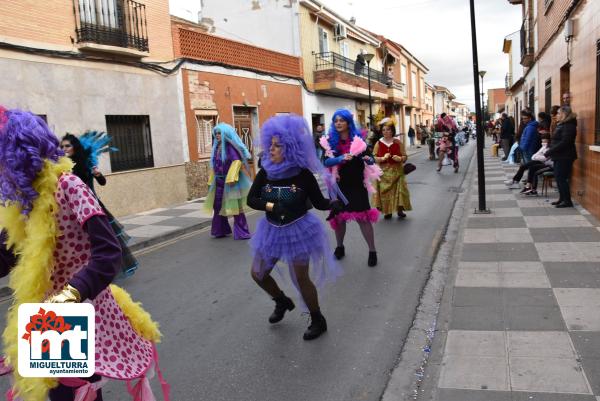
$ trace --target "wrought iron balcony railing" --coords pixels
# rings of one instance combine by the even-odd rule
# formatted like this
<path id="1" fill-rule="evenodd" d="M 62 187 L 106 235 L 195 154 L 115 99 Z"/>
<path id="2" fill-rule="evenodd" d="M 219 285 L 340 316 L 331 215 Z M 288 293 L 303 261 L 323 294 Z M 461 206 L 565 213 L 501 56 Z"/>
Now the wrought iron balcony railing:
<path id="1" fill-rule="evenodd" d="M 145 52 L 149 51 L 145 5 L 132 0 L 73 0 L 73 6 L 75 15 L 77 42 L 82 43 L 86 42 L 134 49 Z"/>
<path id="2" fill-rule="evenodd" d="M 356 70 L 355 71 L 356 61 L 333 52 L 326 52 L 322 53 L 316 53 L 315 58 L 316 66 L 315 64 L 316 71 L 331 69 L 337 69 L 348 73 L 366 78 L 370 75 L 370 79 L 386 85 L 388 79 L 386 75 L 376 69 L 370 68 L 370 74 L 368 74 L 368 70 L 366 65 Z"/>

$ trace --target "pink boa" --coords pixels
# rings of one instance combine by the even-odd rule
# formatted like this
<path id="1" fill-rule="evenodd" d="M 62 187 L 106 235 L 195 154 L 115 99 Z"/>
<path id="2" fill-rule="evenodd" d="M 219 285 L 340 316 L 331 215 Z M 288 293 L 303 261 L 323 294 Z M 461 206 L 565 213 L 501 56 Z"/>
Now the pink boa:
<path id="1" fill-rule="evenodd" d="M 366 222 L 377 223 L 379 216 L 379 212 L 376 208 L 372 208 L 366 211 L 358 212 L 342 212 L 337 215 L 333 219 L 329 220 L 330 225 L 333 230 L 338 230 L 340 223 L 353 220 L 353 221 Z"/>
<path id="2" fill-rule="evenodd" d="M 375 164 L 371 165 L 365 163 L 365 166 L 363 180 L 364 185 L 370 195 L 376 192 L 372 182 L 379 179 L 383 173 L 380 167 Z M 350 147 L 350 154 L 356 157 L 366 151 L 367 145 L 365 141 L 356 135 L 352 141 Z M 334 157 L 334 154 L 331 148 L 327 136 L 322 136 L 319 141 L 320 145 L 324 148 L 326 157 Z M 339 166 L 337 165 L 330 168 L 331 171 L 336 180 L 339 180 Z"/>

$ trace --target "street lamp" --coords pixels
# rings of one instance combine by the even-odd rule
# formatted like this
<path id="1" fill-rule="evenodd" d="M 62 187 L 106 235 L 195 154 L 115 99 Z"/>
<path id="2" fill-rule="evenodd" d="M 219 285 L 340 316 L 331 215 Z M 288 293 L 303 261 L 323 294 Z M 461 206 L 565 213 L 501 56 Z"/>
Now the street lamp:
<path id="1" fill-rule="evenodd" d="M 485 74 L 486 76 L 486 71 L 479 71 L 479 75 L 481 78 L 481 105 L 482 111 L 481 118 L 483 119 L 487 119 L 487 116 L 484 116 L 485 105 L 484 104 L 484 96 L 483 81 Z"/>
<path id="2" fill-rule="evenodd" d="M 479 71 L 477 45 L 475 15 L 474 0 L 470 0 L 470 15 L 472 43 L 473 65 L 473 72 L 475 99 L 475 104 L 477 120 L 476 119 L 477 141 L 477 155 L 478 177 L 478 209 L 475 210 L 475 213 L 485 214 L 491 212 L 486 207 L 485 180 L 484 158 L 483 151 L 485 138 L 483 133 L 482 106 L 479 97 L 480 90 L 479 85 L 479 75 L 481 78 L 483 87 L 483 77 L 486 71 Z M 483 99 L 483 91 L 481 94 Z"/>
<path id="3" fill-rule="evenodd" d="M 370 63 L 374 56 L 374 54 L 366 53 L 362 55 L 363 59 L 365 60 L 367 64 L 368 86 L 369 111 L 369 119 L 370 125 L 369 129 L 372 131 L 374 130 L 373 123 L 372 105 L 371 86 L 370 67 Z"/>

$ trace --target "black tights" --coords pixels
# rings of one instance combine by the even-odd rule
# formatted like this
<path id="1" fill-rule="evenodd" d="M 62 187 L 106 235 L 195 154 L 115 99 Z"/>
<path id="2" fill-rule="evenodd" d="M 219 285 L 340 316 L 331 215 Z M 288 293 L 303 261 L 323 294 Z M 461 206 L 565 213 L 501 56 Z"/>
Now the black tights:
<path id="1" fill-rule="evenodd" d="M 50 390 L 49 395 L 50 401 L 74 401 L 75 393 L 76 388 L 69 387 L 61 384 L 59 386 Z M 82 378 L 82 380 L 89 381 L 93 383 L 102 379 L 99 375 L 94 375 L 89 378 Z M 95 401 L 103 401 L 102 392 L 99 388 Z"/>
<path id="2" fill-rule="evenodd" d="M 311 313 L 319 312 L 318 294 L 315 286 L 309 276 L 309 267 L 307 263 L 298 263 L 293 265 L 294 272 L 296 277 L 300 292 L 305 303 L 308 309 Z M 261 279 L 252 267 L 251 274 L 254 281 L 268 294 L 273 298 L 277 298 L 283 294 L 276 281 L 271 276 L 271 270 L 267 271 Z"/>
<path id="3" fill-rule="evenodd" d="M 360 228 L 362 234 L 368 246 L 370 252 L 376 252 L 374 237 L 374 231 L 372 223 L 368 221 L 357 221 Z M 346 232 L 346 221 L 341 221 L 335 231 L 337 246 L 339 247 L 343 246 Z"/>

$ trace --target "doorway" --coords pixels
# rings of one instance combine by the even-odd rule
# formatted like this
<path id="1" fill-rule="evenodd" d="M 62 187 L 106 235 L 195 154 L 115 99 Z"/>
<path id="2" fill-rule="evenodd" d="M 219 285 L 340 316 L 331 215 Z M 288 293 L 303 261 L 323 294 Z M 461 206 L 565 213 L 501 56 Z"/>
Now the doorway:
<path id="1" fill-rule="evenodd" d="M 249 151 L 252 157 L 248 160 L 251 170 L 252 177 L 255 177 L 255 153 L 253 135 L 253 119 L 256 114 L 256 108 L 252 107 L 243 107 L 233 106 L 234 128 Z"/>
<path id="2" fill-rule="evenodd" d="M 570 92 L 570 64 L 568 63 L 564 65 L 563 65 L 560 70 L 560 99 L 559 103 L 562 104 L 562 95 L 567 92 Z"/>

